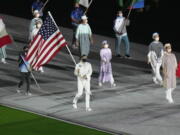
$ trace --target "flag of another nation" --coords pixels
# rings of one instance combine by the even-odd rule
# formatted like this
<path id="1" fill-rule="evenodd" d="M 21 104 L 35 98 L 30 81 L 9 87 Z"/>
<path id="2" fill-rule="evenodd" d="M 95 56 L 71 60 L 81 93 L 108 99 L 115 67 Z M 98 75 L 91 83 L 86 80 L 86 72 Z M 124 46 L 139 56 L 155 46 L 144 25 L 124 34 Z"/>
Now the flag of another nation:
<path id="1" fill-rule="evenodd" d="M 5 24 L 4 24 L 2 19 L 0 17 L 0 48 L 4 46 L 5 45 L 13 43 L 12 42 L 12 40 L 6 31 L 5 26 Z"/>
<path id="2" fill-rule="evenodd" d="M 132 7 L 128 7 L 130 8 L 135 9 L 141 8 L 144 8 L 144 0 L 133 0 L 135 1 Z"/>
<path id="3" fill-rule="evenodd" d="M 30 43 L 30 47 L 26 57 L 26 60 L 30 63 L 33 68 L 34 69 L 38 70 L 39 68 L 40 67 L 47 63 L 59 52 L 61 48 L 67 45 L 67 43 L 64 38 L 60 31 L 56 26 L 51 17 L 48 15 L 45 20 L 42 26 L 37 34 L 34 38 L 32 42 Z"/>
<path id="4" fill-rule="evenodd" d="M 119 6 L 122 7 L 124 6 L 124 4 L 123 0 L 117 0 Z"/>
<path id="5" fill-rule="evenodd" d="M 89 4 L 89 0 L 75 0 L 75 2 L 77 2 L 81 5 L 87 8 L 88 8 Z"/>

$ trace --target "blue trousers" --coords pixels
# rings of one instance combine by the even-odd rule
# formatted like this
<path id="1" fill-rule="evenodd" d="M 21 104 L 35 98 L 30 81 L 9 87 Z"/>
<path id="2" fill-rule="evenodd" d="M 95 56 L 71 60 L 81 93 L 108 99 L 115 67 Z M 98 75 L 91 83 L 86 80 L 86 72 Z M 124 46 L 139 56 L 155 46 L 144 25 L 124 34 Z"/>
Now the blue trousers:
<path id="1" fill-rule="evenodd" d="M 120 50 L 121 42 L 123 39 L 126 49 L 126 50 L 125 54 L 128 55 L 130 54 L 130 47 L 129 40 L 127 35 L 120 35 L 116 34 L 115 47 L 115 54 L 118 55 L 120 54 Z"/>

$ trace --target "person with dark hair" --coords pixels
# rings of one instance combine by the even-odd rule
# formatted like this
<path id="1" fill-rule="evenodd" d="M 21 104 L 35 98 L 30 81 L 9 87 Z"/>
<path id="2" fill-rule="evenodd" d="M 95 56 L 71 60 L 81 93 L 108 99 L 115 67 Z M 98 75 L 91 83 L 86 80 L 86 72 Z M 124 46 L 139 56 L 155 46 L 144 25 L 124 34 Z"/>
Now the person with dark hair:
<path id="1" fill-rule="evenodd" d="M 148 64 L 151 64 L 152 69 L 153 73 L 153 80 L 155 84 L 163 85 L 162 84 L 162 78 L 160 74 L 160 68 L 162 64 L 162 60 L 164 52 L 163 45 L 159 40 L 159 38 L 160 38 L 158 33 L 156 32 L 154 33 L 153 33 L 152 37 L 154 41 L 150 43 L 149 47 L 148 58 Z"/>
<path id="2" fill-rule="evenodd" d="M 31 96 L 32 94 L 30 92 L 30 76 L 31 68 L 29 63 L 27 62 L 29 61 L 26 61 L 25 57 L 28 51 L 28 47 L 26 45 L 23 49 L 23 52 L 20 53 L 18 61 L 19 63 L 19 68 L 21 76 L 21 79 L 18 85 L 17 93 L 20 93 L 21 92 L 20 88 L 21 90 L 21 87 L 24 83 L 25 80 L 26 84 L 26 95 Z"/>
<path id="3" fill-rule="evenodd" d="M 71 13 L 71 20 L 73 28 L 73 36 L 72 43 L 72 47 L 75 48 L 77 47 L 75 43 L 77 42 L 75 42 L 76 40 L 75 36 L 76 30 L 78 26 L 81 22 L 81 17 L 82 17 L 84 13 L 82 8 L 80 6 L 78 2 L 76 2 L 74 6 L 74 9 Z"/>
<path id="4" fill-rule="evenodd" d="M 169 43 L 165 44 L 164 49 L 165 47 L 165 51 L 162 62 L 163 72 L 164 77 L 163 79 L 164 83 L 164 87 L 168 90 L 166 90 L 166 99 L 167 99 L 169 103 L 174 103 L 172 96 L 173 89 L 174 90 L 176 87 L 176 76 L 177 62 L 175 54 L 172 53 L 172 50 L 171 45 L 172 44 Z"/>
<path id="5" fill-rule="evenodd" d="M 110 82 L 111 86 L 111 87 L 115 87 L 117 85 L 114 82 L 114 80 L 112 72 L 112 68 L 111 63 L 112 55 L 111 48 L 110 50 L 109 45 L 107 41 L 106 40 L 102 42 L 102 47 L 104 47 L 100 50 L 101 64 L 100 68 L 99 81 L 99 85 L 101 88 L 102 84 L 102 83 L 109 82 Z"/>
<path id="6" fill-rule="evenodd" d="M 123 13 L 122 11 L 118 11 L 117 14 L 117 16 L 114 23 L 114 29 L 113 27 L 115 34 L 116 38 L 115 43 L 115 53 L 116 57 L 118 57 L 122 58 L 121 54 L 120 53 L 120 48 L 121 42 L 123 39 L 126 48 L 125 57 L 126 58 L 130 58 L 130 45 L 128 36 L 126 28 L 126 26 L 130 25 L 129 24 L 129 20 L 127 20 L 124 16 L 123 18 Z"/>
<path id="7" fill-rule="evenodd" d="M 83 92 L 84 88 L 85 89 L 85 93 L 86 97 L 85 96 L 86 107 L 86 111 L 91 111 L 90 104 L 90 97 L 91 93 L 90 88 L 90 83 L 92 72 L 92 67 L 90 63 L 88 62 L 87 61 L 87 56 L 85 55 L 83 55 L 80 60 L 80 62 L 76 65 L 74 73 L 77 77 L 77 81 L 78 91 L 73 101 L 73 106 L 76 110 L 77 109 L 77 105 L 78 99 L 82 96 Z"/>

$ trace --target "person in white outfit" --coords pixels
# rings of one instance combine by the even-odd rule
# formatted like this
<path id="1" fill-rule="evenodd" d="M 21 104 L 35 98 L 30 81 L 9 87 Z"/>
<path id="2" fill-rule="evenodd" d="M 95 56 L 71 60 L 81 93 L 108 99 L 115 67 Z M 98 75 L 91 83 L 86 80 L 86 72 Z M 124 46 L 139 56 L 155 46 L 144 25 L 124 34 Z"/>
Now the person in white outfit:
<path id="1" fill-rule="evenodd" d="M 148 64 L 151 64 L 152 69 L 153 73 L 153 80 L 155 84 L 163 85 L 162 84 L 162 78 L 160 73 L 160 69 L 162 64 L 162 60 L 164 53 L 163 45 L 159 40 L 159 34 L 157 33 L 153 33 L 152 37 L 154 40 L 154 41 L 150 43 L 149 47 L 148 58 Z"/>
<path id="2" fill-rule="evenodd" d="M 34 15 L 33 13 L 34 17 L 31 21 L 29 27 L 29 39 L 31 42 L 31 37 L 33 29 L 36 27 L 36 23 L 37 21 L 41 21 L 43 24 L 43 20 L 40 18 L 40 14 L 38 10 L 34 10 Z"/>
<path id="3" fill-rule="evenodd" d="M 166 99 L 167 99 L 169 103 L 174 103 L 174 101 L 172 97 L 172 93 L 173 91 L 176 87 L 176 78 L 177 62 L 176 57 L 174 53 L 172 53 L 171 44 L 167 43 L 164 48 L 165 48 L 165 53 L 163 57 L 163 61 L 162 63 L 164 78 L 163 76 L 164 86 L 166 89 Z"/>
<path id="4" fill-rule="evenodd" d="M 85 90 L 85 97 L 86 107 L 86 111 L 91 111 L 90 104 L 90 97 L 91 93 L 90 88 L 90 83 L 92 72 L 92 67 L 90 63 L 85 60 L 87 60 L 87 56 L 83 55 L 81 58 L 80 62 L 76 65 L 74 73 L 77 77 L 77 81 L 78 91 L 73 101 L 73 106 L 76 110 L 77 109 L 77 105 L 78 99 L 82 96 L 83 92 L 84 88 Z"/>
<path id="5" fill-rule="evenodd" d="M 35 22 L 35 26 L 32 31 L 30 37 L 31 43 L 39 31 L 42 25 L 42 21 L 40 20 L 36 20 Z M 44 73 L 44 70 L 42 66 L 39 68 L 39 71 L 42 73 Z"/>

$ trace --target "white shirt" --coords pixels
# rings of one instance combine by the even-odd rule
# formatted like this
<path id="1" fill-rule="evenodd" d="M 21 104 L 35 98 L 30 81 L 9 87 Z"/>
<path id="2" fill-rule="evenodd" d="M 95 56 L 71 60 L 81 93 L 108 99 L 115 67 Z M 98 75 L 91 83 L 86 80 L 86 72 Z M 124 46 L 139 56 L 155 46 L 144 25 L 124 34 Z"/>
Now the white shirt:
<path id="1" fill-rule="evenodd" d="M 90 80 L 91 79 L 92 71 L 92 67 L 90 63 L 86 62 L 81 62 L 77 64 L 75 68 L 74 74 L 80 79 L 83 80 Z M 86 76 L 85 78 L 83 77 Z"/>

